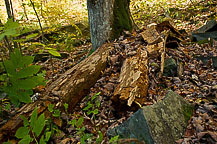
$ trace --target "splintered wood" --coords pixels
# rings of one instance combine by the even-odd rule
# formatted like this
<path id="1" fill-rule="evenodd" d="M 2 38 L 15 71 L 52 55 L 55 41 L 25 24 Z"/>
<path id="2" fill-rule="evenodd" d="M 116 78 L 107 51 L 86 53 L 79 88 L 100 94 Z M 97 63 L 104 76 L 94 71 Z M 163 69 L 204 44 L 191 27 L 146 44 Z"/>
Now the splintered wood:
<path id="1" fill-rule="evenodd" d="M 115 101 L 121 100 L 121 102 L 126 102 L 127 100 L 127 105 L 130 106 L 131 106 L 133 102 L 134 102 L 140 106 L 143 105 L 146 100 L 147 93 L 148 87 L 148 67 L 147 63 L 148 63 L 147 51 L 140 47 L 137 52 L 137 55 L 130 58 L 128 58 L 125 60 L 121 69 L 121 71 L 119 79 L 119 83 L 116 89 L 115 88 L 114 96 L 111 98 Z"/>
<path id="2" fill-rule="evenodd" d="M 148 42 L 147 49 L 148 53 L 151 54 L 155 54 L 159 51 L 162 50 L 164 44 L 160 35 L 158 31 L 157 30 L 155 25 L 152 26 L 143 32 L 141 34 L 144 40 Z"/>

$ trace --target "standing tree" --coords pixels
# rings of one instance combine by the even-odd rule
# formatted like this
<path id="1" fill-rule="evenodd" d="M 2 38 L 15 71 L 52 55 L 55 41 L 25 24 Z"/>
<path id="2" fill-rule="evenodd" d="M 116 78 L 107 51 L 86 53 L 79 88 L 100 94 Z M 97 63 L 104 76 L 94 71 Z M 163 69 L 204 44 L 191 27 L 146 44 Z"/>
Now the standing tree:
<path id="1" fill-rule="evenodd" d="M 92 47 L 93 45 L 93 50 L 95 50 L 108 40 L 111 40 L 119 37 L 121 33 L 125 30 L 131 31 L 132 29 L 132 22 L 130 16 L 130 9 L 129 11 L 130 0 L 87 0 L 88 15 L 90 28 Z"/>

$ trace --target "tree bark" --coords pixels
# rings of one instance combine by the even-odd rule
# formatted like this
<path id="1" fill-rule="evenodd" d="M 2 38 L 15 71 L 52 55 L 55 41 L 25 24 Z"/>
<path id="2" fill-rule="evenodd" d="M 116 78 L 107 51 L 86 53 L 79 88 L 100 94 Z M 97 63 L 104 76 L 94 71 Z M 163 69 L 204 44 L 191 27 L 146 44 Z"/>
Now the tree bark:
<path id="1" fill-rule="evenodd" d="M 109 40 L 111 40 L 119 37 L 121 33 L 125 30 L 131 31 L 132 27 L 132 23 L 130 17 L 129 6 L 130 0 L 87 0 L 88 16 L 90 28 L 92 46 L 94 50 L 101 46 L 104 43 Z"/>

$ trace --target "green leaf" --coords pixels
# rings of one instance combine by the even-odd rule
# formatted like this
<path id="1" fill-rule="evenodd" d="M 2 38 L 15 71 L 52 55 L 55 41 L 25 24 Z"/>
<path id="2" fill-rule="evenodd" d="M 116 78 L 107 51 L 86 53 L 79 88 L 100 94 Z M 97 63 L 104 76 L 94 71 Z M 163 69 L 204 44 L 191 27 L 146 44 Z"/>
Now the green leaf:
<path id="1" fill-rule="evenodd" d="M 119 135 L 112 137 L 109 141 L 109 143 L 116 144 L 117 144 L 117 141 L 119 137 Z"/>
<path id="2" fill-rule="evenodd" d="M 29 121 L 28 120 L 25 116 L 21 115 L 20 116 L 20 117 L 23 121 L 25 127 L 27 127 L 29 125 Z"/>
<path id="3" fill-rule="evenodd" d="M 96 140 L 96 144 L 100 144 L 101 143 L 103 139 L 103 135 L 101 131 L 98 131 L 98 135 L 99 134 L 97 139 Z"/>
<path id="4" fill-rule="evenodd" d="M 92 105 L 89 101 L 87 105 L 83 110 L 85 111 L 90 109 L 93 105 L 93 103 Z"/>
<path id="5" fill-rule="evenodd" d="M 42 135 L 40 139 L 39 144 L 46 144 L 46 142 L 44 138 L 44 135 Z"/>
<path id="6" fill-rule="evenodd" d="M 37 105 L 34 110 L 30 119 L 30 125 L 33 129 L 35 127 L 37 119 L 37 114 L 38 116 L 37 111 Z"/>
<path id="7" fill-rule="evenodd" d="M 60 110 L 58 109 L 56 110 L 54 110 L 53 116 L 56 117 L 60 117 Z"/>
<path id="8" fill-rule="evenodd" d="M 98 114 L 98 109 L 95 109 L 93 112 L 93 114 L 96 114 L 94 115 Z"/>
<path id="9" fill-rule="evenodd" d="M 49 104 L 48 107 L 49 112 L 53 112 L 54 110 L 54 104 Z"/>
<path id="10" fill-rule="evenodd" d="M 69 125 L 70 124 L 74 127 L 76 123 L 76 119 L 72 119 L 74 120 L 69 121 Z"/>
<path id="11" fill-rule="evenodd" d="M 26 36 L 26 40 L 36 37 L 38 34 L 38 33 L 33 34 L 35 33 L 31 34 Z"/>
<path id="12" fill-rule="evenodd" d="M 33 139 L 29 136 L 31 135 L 26 135 L 22 140 L 17 143 L 20 144 L 30 144 L 28 143 L 32 142 Z"/>
<path id="13" fill-rule="evenodd" d="M 37 73 L 38 73 L 39 69 L 40 71 L 40 66 L 36 65 L 32 65 L 30 66 L 20 70 L 21 71 L 17 72 L 17 78 L 25 78 L 31 76 L 32 76 Z"/>
<path id="14" fill-rule="evenodd" d="M 20 139 L 23 138 L 29 134 L 30 130 L 28 127 L 20 127 L 16 132 L 15 136 Z"/>
<path id="15" fill-rule="evenodd" d="M 34 60 L 34 56 L 23 56 L 20 60 L 18 66 L 19 67 L 25 67 L 30 65 L 30 63 L 31 65 Z"/>
<path id="16" fill-rule="evenodd" d="M 3 38 L 4 40 L 5 35 L 3 32 L 1 35 L 0 33 L 0 42 Z"/>
<path id="17" fill-rule="evenodd" d="M 22 89 L 28 90 L 33 88 L 37 86 L 38 84 L 37 80 L 36 82 L 34 78 L 35 77 L 37 76 L 35 76 L 30 78 L 20 80 L 16 82 L 14 82 L 14 86 L 15 84 L 17 88 Z"/>
<path id="18" fill-rule="evenodd" d="M 52 132 L 50 131 L 48 132 L 46 132 L 45 137 L 45 141 L 48 142 L 51 136 Z"/>
<path id="19" fill-rule="evenodd" d="M 10 103 L 6 105 L 5 108 L 6 110 L 10 110 L 11 108 L 11 107 Z"/>
<path id="20" fill-rule="evenodd" d="M 33 131 L 36 135 L 38 137 L 41 133 L 45 125 L 45 118 L 44 113 L 40 115 L 38 119 L 37 121 L 36 119 L 35 125 L 33 129 Z"/>
<path id="21" fill-rule="evenodd" d="M 14 22 L 12 18 L 10 20 L 9 18 L 7 22 L 6 22 L 4 27 L 6 28 L 4 29 L 15 29 L 19 28 L 19 23 L 18 22 Z"/>
<path id="22" fill-rule="evenodd" d="M 54 56 L 61 57 L 60 53 L 55 50 L 48 50 L 49 53 Z"/>
<path id="23" fill-rule="evenodd" d="M 36 85 L 46 85 L 45 81 L 44 83 L 44 78 L 41 76 L 34 76 L 30 78 L 38 84 Z"/>
<path id="24" fill-rule="evenodd" d="M 20 92 L 17 92 L 17 97 L 20 102 L 28 103 L 32 102 L 30 95 L 26 92 L 22 91 L 18 91 Z"/>
<path id="25" fill-rule="evenodd" d="M 84 119 L 83 117 L 80 117 L 77 122 L 76 125 L 78 127 L 82 126 Z"/>
<path id="26" fill-rule="evenodd" d="M 68 104 L 66 103 L 64 103 L 64 106 L 66 113 L 68 109 Z"/>
<path id="27" fill-rule="evenodd" d="M 11 53 L 10 56 L 10 62 L 11 60 L 14 66 L 14 69 L 19 68 L 20 63 L 22 58 L 22 55 L 19 49 L 17 48 L 13 50 L 15 51 Z"/>
<path id="28" fill-rule="evenodd" d="M 7 60 L 5 61 L 4 62 L 4 63 L 6 70 L 9 75 L 15 75 L 16 73 L 15 69 L 16 71 L 16 67 L 14 65 L 12 61 L 8 60 Z"/>

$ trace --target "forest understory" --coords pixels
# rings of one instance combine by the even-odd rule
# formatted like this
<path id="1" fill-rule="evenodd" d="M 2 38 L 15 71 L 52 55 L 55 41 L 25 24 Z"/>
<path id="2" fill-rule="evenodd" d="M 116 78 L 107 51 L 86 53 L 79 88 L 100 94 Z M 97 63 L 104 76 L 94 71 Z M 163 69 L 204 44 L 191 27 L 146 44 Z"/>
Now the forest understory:
<path id="1" fill-rule="evenodd" d="M 109 53 L 105 70 L 100 71 L 100 77 L 90 89 L 87 95 L 80 100 L 72 110 L 68 110 L 68 105 L 60 104 L 58 96 L 52 95 L 48 96 L 50 101 L 56 105 L 50 105 L 45 100 L 45 105 L 39 108 L 38 112 L 42 114 L 47 106 L 52 115 L 47 114 L 53 122 L 53 127 L 55 134 L 50 139 L 48 143 L 59 143 L 63 144 L 86 143 L 129 143 L 133 142 L 142 144 L 144 142 L 135 141 L 131 139 L 119 139 L 116 137 L 112 139 L 107 136 L 107 130 L 119 125 L 129 118 L 135 112 L 142 106 L 152 105 L 163 99 L 168 90 L 172 90 L 184 98 L 195 107 L 193 115 L 189 121 L 182 139 L 176 141 L 180 144 L 213 144 L 217 143 L 217 41 L 216 36 L 213 40 L 209 38 L 204 41 L 198 41 L 193 39 L 192 32 L 194 32 L 211 20 L 217 20 L 217 16 L 216 1 L 199 1 L 201 2 L 189 3 L 186 7 L 178 8 L 172 6 L 167 9 L 156 11 L 156 15 L 147 14 L 149 7 L 145 7 L 135 2 L 132 2 L 131 12 L 134 19 L 135 28 L 132 32 L 126 31 L 117 40 L 101 46 L 105 48 L 112 45 L 113 49 Z M 36 42 L 41 40 L 41 34 L 25 43 L 25 47 L 22 51 L 24 55 L 27 54 L 36 55 L 33 63 L 41 66 L 41 71 L 45 71 L 46 86 L 39 86 L 34 89 L 34 94 L 32 98 L 35 102 L 42 101 L 47 89 L 66 72 L 92 55 L 90 39 L 88 36 L 78 38 L 72 42 L 76 43 L 71 51 L 67 51 L 66 47 L 70 47 L 68 42 L 61 45 L 51 45 L 57 41 L 61 43 L 65 37 L 63 31 L 67 31 L 67 29 L 56 30 L 49 32 L 49 27 L 45 36 L 51 43 L 50 47 L 58 49 L 62 57 L 50 56 L 47 51 L 48 49 L 37 55 L 42 45 L 36 45 L 29 49 L 25 48 Z M 134 99 L 130 101 L 128 97 L 121 99 L 116 96 L 117 90 L 120 83 L 119 79 L 123 70 L 123 66 L 126 59 L 130 61 L 139 56 L 141 51 L 145 54 L 147 65 L 142 67 L 147 73 L 147 93 L 146 97 L 142 98 L 143 103 L 141 104 Z M 10 140 L 11 143 L 16 143 L 17 139 L 14 136 L 14 132 L 10 132 L 12 125 L 6 128 L 4 125 L 10 125 L 7 122 L 19 113 L 25 110 L 28 114 L 28 109 L 11 105 L 10 109 L 5 108 L 8 102 L 6 98 L 1 98 L 2 111 L 0 121 L 1 140 L 5 141 Z M 159 37 L 160 41 L 151 41 L 155 36 Z M 8 57 L 8 54 L 1 50 L 2 56 Z M 213 29 L 217 32 L 217 24 L 214 24 Z M 58 105 L 64 105 L 64 108 L 58 109 Z M 85 32 L 89 30 L 83 29 Z"/>

